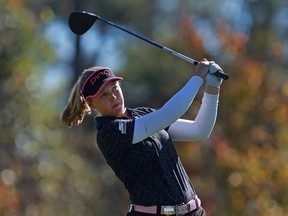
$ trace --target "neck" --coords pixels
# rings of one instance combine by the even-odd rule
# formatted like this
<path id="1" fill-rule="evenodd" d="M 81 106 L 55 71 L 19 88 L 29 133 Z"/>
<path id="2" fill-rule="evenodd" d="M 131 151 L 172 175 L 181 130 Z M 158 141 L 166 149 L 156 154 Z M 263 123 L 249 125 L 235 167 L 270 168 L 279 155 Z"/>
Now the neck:
<path id="1" fill-rule="evenodd" d="M 131 118 L 131 116 L 126 107 L 124 107 L 124 110 L 123 114 L 122 114 L 118 117 L 126 117 Z"/>

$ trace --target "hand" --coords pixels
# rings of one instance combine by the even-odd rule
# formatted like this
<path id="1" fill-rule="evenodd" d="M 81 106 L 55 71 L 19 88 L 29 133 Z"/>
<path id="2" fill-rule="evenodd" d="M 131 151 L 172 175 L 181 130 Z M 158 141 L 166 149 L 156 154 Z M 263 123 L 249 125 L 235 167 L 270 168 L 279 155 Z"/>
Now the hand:
<path id="1" fill-rule="evenodd" d="M 197 64 L 195 72 L 195 75 L 201 77 L 203 79 L 205 78 L 208 73 L 210 66 L 210 62 L 205 58 L 204 58 Z"/>
<path id="2" fill-rule="evenodd" d="M 209 73 L 207 74 L 206 79 L 206 84 L 207 86 L 211 86 L 217 88 L 219 88 L 222 83 L 223 79 L 214 75 L 213 74 L 218 71 L 222 71 L 221 67 L 213 61 L 210 61 Z"/>

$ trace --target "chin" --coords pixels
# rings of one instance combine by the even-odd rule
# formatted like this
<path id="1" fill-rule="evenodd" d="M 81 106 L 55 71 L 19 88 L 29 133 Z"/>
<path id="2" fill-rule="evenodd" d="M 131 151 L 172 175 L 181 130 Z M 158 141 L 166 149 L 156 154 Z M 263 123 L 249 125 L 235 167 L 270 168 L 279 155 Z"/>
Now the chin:
<path id="1" fill-rule="evenodd" d="M 121 117 L 126 116 L 126 108 L 122 108 L 121 111 L 118 112 L 118 116 Z"/>

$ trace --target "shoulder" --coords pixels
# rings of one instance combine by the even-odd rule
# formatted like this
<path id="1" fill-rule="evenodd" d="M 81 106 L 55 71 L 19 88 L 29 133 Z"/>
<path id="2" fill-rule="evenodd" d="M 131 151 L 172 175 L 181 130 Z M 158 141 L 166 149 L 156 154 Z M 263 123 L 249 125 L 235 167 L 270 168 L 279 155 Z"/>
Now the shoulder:
<path id="1" fill-rule="evenodd" d="M 134 129 L 134 121 L 133 119 L 121 118 L 101 117 L 97 117 L 96 119 L 97 131 L 97 143 L 100 149 L 103 153 L 108 152 L 114 151 L 118 152 L 122 151 L 121 149 L 125 148 L 130 145 L 132 144 L 133 133 Z"/>
<path id="2" fill-rule="evenodd" d="M 136 107 L 138 108 L 130 109 L 128 107 L 128 111 L 132 114 L 133 117 L 140 117 L 152 112 L 156 111 L 157 110 L 149 107 Z"/>
<path id="3" fill-rule="evenodd" d="M 119 131 L 121 132 L 122 131 L 123 133 L 123 127 L 128 124 L 132 124 L 133 122 L 133 120 L 132 119 L 124 118 L 104 117 L 97 117 L 96 120 L 96 127 L 99 133 L 107 134 L 108 133 L 115 133 Z"/>

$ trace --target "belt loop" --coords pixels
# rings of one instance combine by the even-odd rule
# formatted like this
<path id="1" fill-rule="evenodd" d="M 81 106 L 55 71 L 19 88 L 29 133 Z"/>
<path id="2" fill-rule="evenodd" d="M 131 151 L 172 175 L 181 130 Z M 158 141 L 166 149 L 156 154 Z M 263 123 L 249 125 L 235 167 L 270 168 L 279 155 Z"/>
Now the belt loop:
<path id="1" fill-rule="evenodd" d="M 130 204 L 128 207 L 128 212 L 132 212 L 134 209 L 134 204 Z"/>
<path id="2" fill-rule="evenodd" d="M 196 195 L 195 199 L 197 210 L 199 208 L 201 204 L 199 204 L 199 199 L 197 195 Z"/>
<path id="3" fill-rule="evenodd" d="M 179 216 L 178 211 L 178 205 L 176 203 L 175 208 L 175 215 L 178 216 Z"/>
<path id="4" fill-rule="evenodd" d="M 156 215 L 161 215 L 162 206 L 161 205 L 157 205 L 157 208 Z"/>

